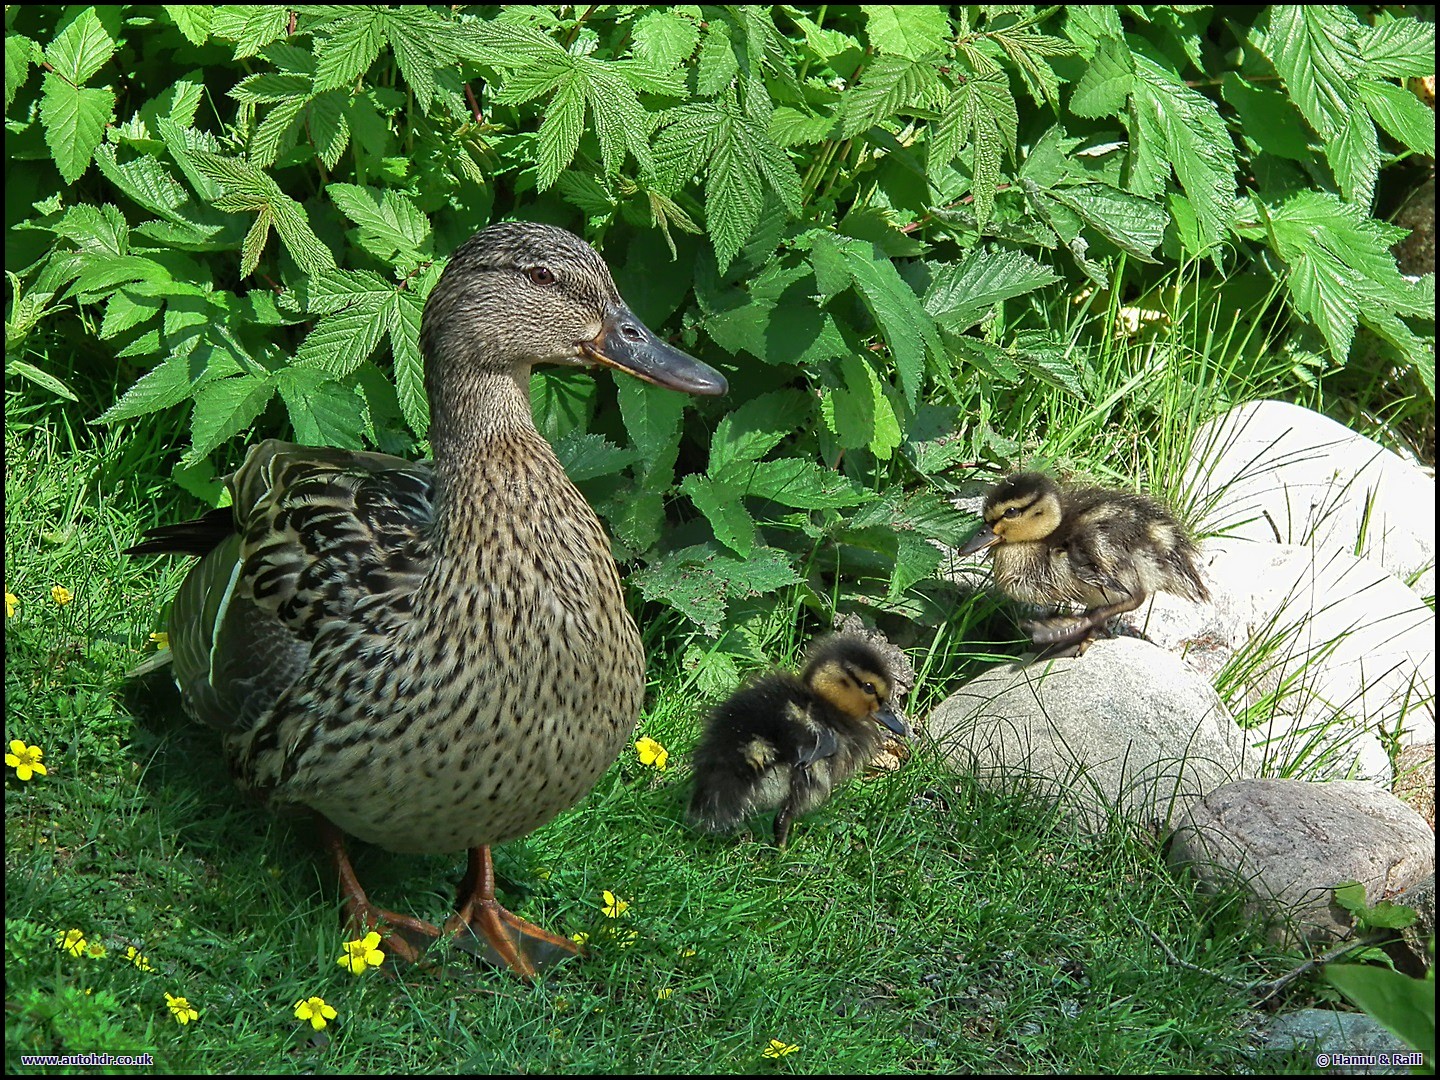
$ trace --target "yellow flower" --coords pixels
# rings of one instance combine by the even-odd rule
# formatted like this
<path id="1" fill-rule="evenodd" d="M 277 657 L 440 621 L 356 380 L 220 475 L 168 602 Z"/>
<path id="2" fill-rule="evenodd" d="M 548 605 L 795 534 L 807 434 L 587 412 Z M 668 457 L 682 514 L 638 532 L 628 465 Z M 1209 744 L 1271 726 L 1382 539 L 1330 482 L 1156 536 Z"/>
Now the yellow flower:
<path id="1" fill-rule="evenodd" d="M 56 933 L 55 939 L 59 948 L 73 956 L 78 957 L 82 956 L 86 949 L 87 943 L 83 933 L 80 929 L 72 929 L 67 931 Z"/>
<path id="2" fill-rule="evenodd" d="M 97 959 L 103 959 L 108 955 L 106 947 L 99 940 L 86 945 L 86 954 L 92 958 Z"/>
<path id="3" fill-rule="evenodd" d="M 608 918 L 619 918 L 629 906 L 629 902 L 618 898 L 609 890 L 602 890 L 602 898 L 604 903 L 603 912 Z"/>
<path id="4" fill-rule="evenodd" d="M 125 953 L 126 959 L 143 972 L 153 972 L 154 968 L 150 964 L 147 957 L 142 954 L 133 946 L 127 946 Z"/>
<path id="5" fill-rule="evenodd" d="M 19 598 L 7 590 L 5 593 L 6 613 L 6 617 L 10 618 L 14 616 L 16 607 L 19 603 Z"/>
<path id="6" fill-rule="evenodd" d="M 329 1020 L 337 1019 L 337 1011 L 331 1006 L 325 1003 L 324 998 L 317 996 L 313 996 L 307 999 L 302 999 L 296 1003 L 294 1015 L 296 1019 L 303 1021 L 309 1021 L 313 1029 L 318 1031 L 324 1028 Z"/>
<path id="7" fill-rule="evenodd" d="M 13 768 L 21 781 L 29 781 L 33 775 L 47 776 L 47 768 L 40 762 L 44 752 L 39 746 L 28 745 L 19 739 L 10 742 L 10 751 L 6 754 L 4 759 L 6 766 Z"/>
<path id="8" fill-rule="evenodd" d="M 664 746 L 655 740 L 648 737 L 643 737 L 634 744 L 642 764 L 652 765 L 663 772 L 668 766 L 668 752 Z"/>
<path id="9" fill-rule="evenodd" d="M 68 589 L 62 586 L 57 585 L 52 587 L 51 594 L 52 598 L 57 605 L 63 606 L 71 602 L 73 598 L 73 593 Z"/>
<path id="10" fill-rule="evenodd" d="M 589 935 L 584 932 L 578 932 L 571 935 L 571 940 L 581 947 L 585 947 L 588 943 L 589 939 Z"/>
<path id="11" fill-rule="evenodd" d="M 169 648 L 169 639 L 168 632 L 153 632 L 148 635 L 148 640 L 155 643 L 158 650 L 164 650 Z"/>
<path id="12" fill-rule="evenodd" d="M 363 974 L 370 967 L 379 967 L 383 962 L 386 954 L 378 948 L 381 938 L 377 932 L 371 931 L 362 938 L 345 943 L 346 952 L 337 959 L 337 963 L 355 975 Z"/>
<path id="13" fill-rule="evenodd" d="M 181 996 L 175 997 L 166 992 L 165 994 L 167 1006 L 177 1022 L 183 1026 L 192 1021 L 198 1020 L 198 1010 L 191 1006 L 186 997 Z"/>
<path id="14" fill-rule="evenodd" d="M 777 1059 L 799 1050 L 799 1045 L 787 1044 L 777 1039 L 771 1039 L 768 1044 L 762 1051 L 762 1057 Z"/>
<path id="15" fill-rule="evenodd" d="M 673 996 L 674 992 L 673 988 L 667 987 L 657 989 L 656 994 L 657 1000 L 662 1001 L 670 999 Z"/>
<path id="16" fill-rule="evenodd" d="M 696 951 L 693 947 L 683 946 L 677 950 L 677 954 L 681 959 L 696 956 Z"/>

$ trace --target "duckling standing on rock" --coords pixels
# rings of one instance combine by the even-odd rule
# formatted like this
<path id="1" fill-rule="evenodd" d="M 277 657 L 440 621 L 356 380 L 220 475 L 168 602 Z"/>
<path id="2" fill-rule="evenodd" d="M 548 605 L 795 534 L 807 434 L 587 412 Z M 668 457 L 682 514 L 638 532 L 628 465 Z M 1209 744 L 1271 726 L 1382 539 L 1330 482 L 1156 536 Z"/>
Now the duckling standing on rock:
<path id="1" fill-rule="evenodd" d="M 775 671 L 736 693 L 713 710 L 694 756 L 695 785 L 688 816 L 698 827 L 715 832 L 732 831 L 753 814 L 778 808 L 773 826 L 777 847 L 785 848 L 793 819 L 823 805 L 836 785 L 843 783 L 871 758 L 883 741 L 877 722 L 904 738 L 910 734 L 907 726 L 891 709 L 892 678 L 884 660 L 873 647 L 855 637 L 834 636 L 816 645 L 801 676 Z"/>
<path id="2" fill-rule="evenodd" d="M 343 843 L 345 832 L 396 852 L 438 854 L 469 849 L 469 867 L 445 935 L 474 930 L 506 964 L 525 977 L 574 944 L 509 913 L 496 901 L 490 846 L 529 834 L 586 795 L 629 739 L 645 690 L 645 661 L 605 531 L 533 423 L 528 386 L 536 363 L 612 367 L 664 387 L 707 396 L 726 392 L 720 373 L 661 341 L 625 306 L 600 255 L 577 236 L 552 226 L 517 221 L 485 228 L 455 251 L 425 304 L 421 329 L 433 463 L 268 441 L 254 447 L 227 483 L 234 504 L 197 521 L 155 529 L 131 553 L 185 552 L 202 556 L 180 586 L 167 629 L 186 711 L 220 732 L 238 782 L 273 805 L 312 809 L 336 863 L 350 919 L 361 926 L 388 925 L 385 949 L 412 962 L 441 929 L 372 905 L 357 880 Z"/>
<path id="3" fill-rule="evenodd" d="M 1006 478 L 988 493 L 983 510 L 984 525 L 957 553 L 963 555 L 992 550 L 994 578 L 1001 591 L 1016 600 L 1041 605 L 1082 604 L 1084 615 L 1052 617 L 1023 624 L 1037 645 L 1048 646 L 1042 655 L 1082 654 L 1110 618 L 1139 607 L 1153 592 L 1165 591 L 1200 602 L 1210 598 L 1197 566 L 1198 551 L 1174 516 L 1157 501 L 1139 494 L 1095 488 L 1064 488 L 1041 473 L 1023 473 Z"/>

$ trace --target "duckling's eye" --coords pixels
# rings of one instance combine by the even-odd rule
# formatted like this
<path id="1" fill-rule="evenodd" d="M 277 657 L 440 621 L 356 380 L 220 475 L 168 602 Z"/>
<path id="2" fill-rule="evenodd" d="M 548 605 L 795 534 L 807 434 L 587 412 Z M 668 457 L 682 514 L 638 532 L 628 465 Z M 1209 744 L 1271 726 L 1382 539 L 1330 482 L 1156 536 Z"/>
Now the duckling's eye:
<path id="1" fill-rule="evenodd" d="M 531 268 L 527 271 L 527 275 L 532 283 L 538 286 L 547 286 L 552 285 L 556 282 L 556 278 L 553 272 L 548 268 L 544 266 L 536 266 Z"/>
<path id="2" fill-rule="evenodd" d="M 1013 506 L 1006 509 L 1003 516 L 1008 519 L 1012 519 L 1018 517 L 1022 511 L 1022 508 L 1017 506 Z"/>
<path id="3" fill-rule="evenodd" d="M 866 694 L 872 696 L 876 696 L 876 690 L 874 684 L 871 682 L 865 682 L 862 687 Z"/>

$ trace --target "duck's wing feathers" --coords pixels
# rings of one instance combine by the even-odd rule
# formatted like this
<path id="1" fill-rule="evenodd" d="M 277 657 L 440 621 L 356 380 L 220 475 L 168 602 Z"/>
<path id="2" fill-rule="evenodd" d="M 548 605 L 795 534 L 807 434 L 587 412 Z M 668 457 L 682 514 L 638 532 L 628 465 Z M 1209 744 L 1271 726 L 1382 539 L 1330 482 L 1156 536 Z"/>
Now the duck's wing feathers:
<path id="1" fill-rule="evenodd" d="M 253 447 L 241 467 L 226 481 L 233 498 L 230 530 L 192 569 L 177 594 L 170 617 L 170 642 L 187 709 L 202 721 L 227 730 L 242 730 L 257 720 L 309 666 L 313 641 L 326 622 L 351 618 L 362 608 L 401 620 L 408 614 L 415 589 L 430 566 L 433 477 L 429 465 L 378 454 L 303 447 L 271 440 Z M 141 549 L 152 551 L 169 539 L 169 550 L 196 551 L 198 528 L 170 527 L 169 537 L 154 534 Z M 213 512 L 200 521 L 213 530 L 217 522 Z"/>
<path id="2" fill-rule="evenodd" d="M 795 764 L 801 768 L 808 768 L 816 762 L 823 759 L 832 757 L 839 751 L 839 743 L 835 734 L 831 729 L 822 726 L 807 729 L 797 742 Z"/>

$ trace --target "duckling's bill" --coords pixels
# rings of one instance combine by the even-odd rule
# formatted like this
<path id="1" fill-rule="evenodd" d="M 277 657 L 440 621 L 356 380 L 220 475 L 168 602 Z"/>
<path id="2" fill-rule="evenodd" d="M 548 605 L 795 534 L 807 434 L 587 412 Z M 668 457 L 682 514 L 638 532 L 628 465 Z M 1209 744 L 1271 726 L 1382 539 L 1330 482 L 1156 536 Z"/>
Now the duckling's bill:
<path id="1" fill-rule="evenodd" d="M 960 557 L 987 550 L 1001 542 L 1002 537 L 995 532 L 989 523 L 983 525 L 975 535 L 961 547 L 957 553 Z"/>
<path id="2" fill-rule="evenodd" d="M 728 392 L 728 383 L 723 375 L 708 365 L 671 346 L 657 337 L 627 308 L 621 305 L 611 309 L 606 315 L 600 334 L 593 340 L 579 345 L 581 356 L 591 363 L 608 366 L 664 388 L 704 396 L 719 396 Z"/>
<path id="3" fill-rule="evenodd" d="M 909 738 L 912 733 L 910 728 L 906 722 L 894 712 L 888 703 L 882 703 L 873 715 L 875 719 L 901 738 Z"/>

